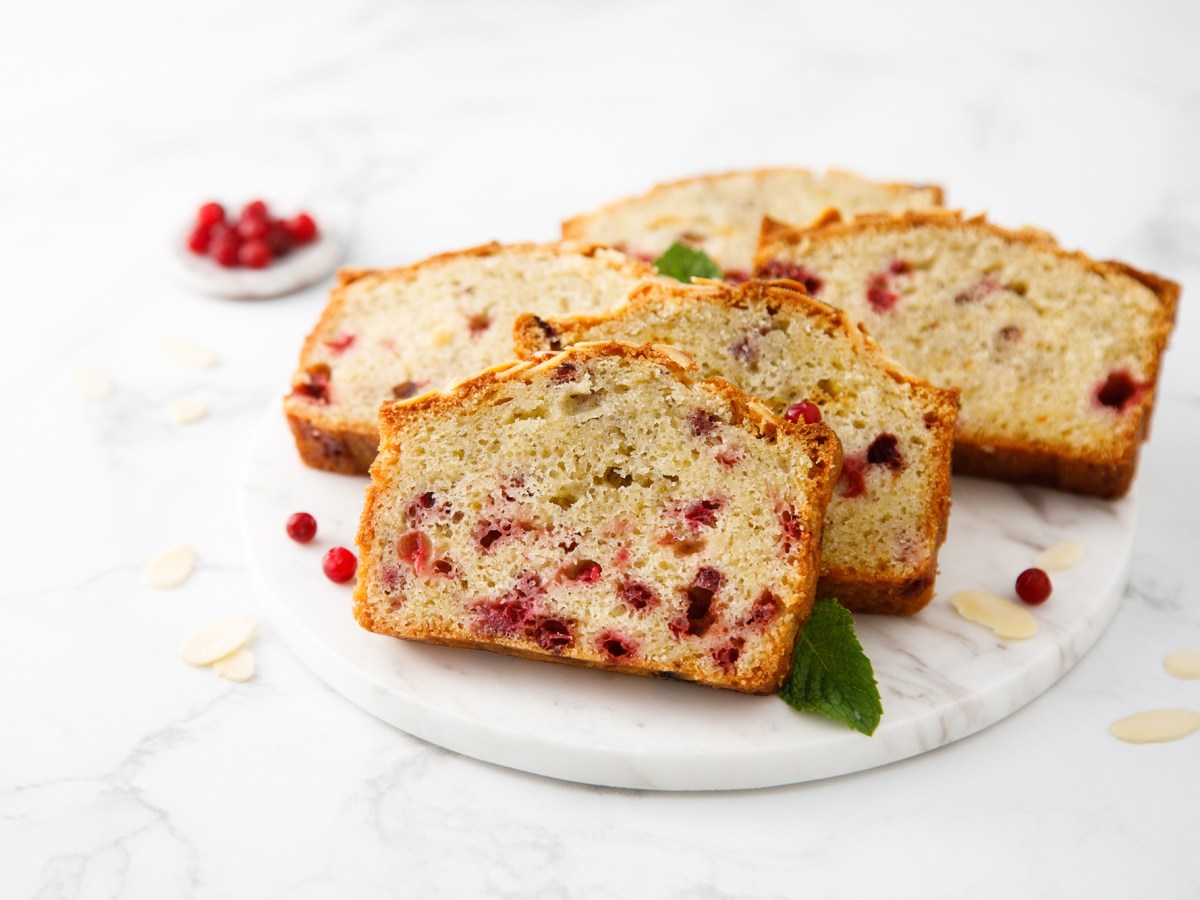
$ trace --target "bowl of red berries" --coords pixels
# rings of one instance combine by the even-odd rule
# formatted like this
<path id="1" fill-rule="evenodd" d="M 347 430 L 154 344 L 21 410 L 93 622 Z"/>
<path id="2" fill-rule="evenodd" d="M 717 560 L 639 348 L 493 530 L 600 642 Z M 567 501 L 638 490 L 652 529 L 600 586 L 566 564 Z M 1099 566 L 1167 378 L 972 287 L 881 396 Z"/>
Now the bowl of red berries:
<path id="1" fill-rule="evenodd" d="M 328 277 L 342 260 L 345 246 L 325 223 L 320 224 L 310 212 L 301 210 L 281 215 L 264 200 L 256 199 L 234 210 L 212 200 L 200 205 L 186 231 L 176 243 L 173 257 L 177 273 L 187 286 L 204 293 L 220 296 L 246 299 L 276 297 L 300 290 Z"/>

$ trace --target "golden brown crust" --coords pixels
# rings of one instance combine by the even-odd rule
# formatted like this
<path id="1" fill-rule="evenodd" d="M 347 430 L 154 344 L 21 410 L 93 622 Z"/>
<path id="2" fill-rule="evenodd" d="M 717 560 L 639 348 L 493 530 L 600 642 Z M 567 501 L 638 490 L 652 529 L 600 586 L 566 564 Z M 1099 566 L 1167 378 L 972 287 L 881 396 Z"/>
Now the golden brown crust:
<path id="1" fill-rule="evenodd" d="M 948 230 L 974 229 L 1010 242 L 1019 243 L 1082 266 L 1106 279 L 1131 279 L 1149 289 L 1159 303 L 1159 313 L 1152 325 L 1153 353 L 1146 361 L 1145 387 L 1138 406 L 1126 413 L 1132 438 L 1128 452 L 1116 457 L 1066 455 L 1060 448 L 1034 441 L 1019 444 L 995 440 L 985 441 L 960 432 L 956 438 L 953 456 L 955 472 L 999 480 L 1036 484 L 1088 495 L 1115 498 L 1127 493 L 1136 472 L 1139 444 L 1147 438 L 1156 399 L 1161 360 L 1176 317 L 1181 289 L 1179 283 L 1116 261 L 1097 261 L 1079 251 L 1064 250 L 1050 233 L 1030 227 L 1009 230 L 990 223 L 983 214 L 967 218 L 957 209 L 864 214 L 845 221 L 837 213 L 810 227 L 795 227 L 764 217 L 754 264 L 759 271 L 784 249 L 800 244 L 830 242 L 864 232 L 897 232 L 926 227 Z"/>
<path id="2" fill-rule="evenodd" d="M 931 498 L 932 514 L 925 523 L 923 536 L 937 549 L 945 540 L 951 503 L 950 456 L 958 410 L 958 389 L 938 388 L 906 371 L 887 356 L 862 325 L 855 325 L 843 311 L 810 297 L 799 283 L 788 281 L 751 281 L 737 287 L 703 279 L 692 285 L 665 290 L 660 286 L 644 285 L 634 289 L 624 305 L 602 314 L 542 318 L 525 314 L 514 323 L 515 353 L 523 359 L 541 359 L 555 342 L 561 347 L 577 346 L 579 339 L 596 327 L 623 320 L 635 320 L 663 299 L 682 305 L 695 302 L 698 297 L 728 308 L 743 308 L 758 302 L 824 322 L 824 328 L 842 331 L 864 357 L 898 383 L 907 384 L 920 399 L 922 407 L 931 411 L 925 423 L 935 437 L 929 449 L 931 467 L 941 474 L 933 483 Z M 931 600 L 936 566 L 936 551 L 927 568 L 904 580 L 881 580 L 877 575 L 823 567 L 816 592 L 823 597 L 836 597 L 855 612 L 913 615 Z"/>
<path id="3" fill-rule="evenodd" d="M 822 174 L 804 167 L 781 166 L 717 172 L 682 178 L 660 183 L 640 194 L 628 196 L 604 205 L 590 212 L 569 218 L 562 223 L 561 232 L 564 239 L 578 239 L 584 235 L 588 223 L 630 203 L 637 202 L 684 185 L 720 181 L 731 177 L 748 176 L 757 177 L 781 173 L 788 173 L 815 178 L 827 178 L 869 184 L 896 194 L 901 194 L 918 190 L 929 190 L 934 196 L 934 203 L 939 206 L 943 205 L 944 193 L 940 186 L 929 184 L 910 184 L 898 182 L 877 182 L 843 170 L 831 169 Z"/>
<path id="4" fill-rule="evenodd" d="M 432 391 L 411 399 L 387 403 L 381 408 L 381 430 L 385 435 L 398 433 L 409 419 L 452 412 L 474 401 L 484 400 L 513 380 L 527 383 L 569 358 L 574 362 L 609 356 L 648 360 L 661 366 L 685 384 L 692 384 L 697 365 L 678 348 L 607 341 L 580 344 L 536 361 L 519 361 L 487 370 L 442 391 Z M 807 454 L 812 462 L 812 474 L 806 483 L 818 524 L 831 497 L 841 468 L 842 452 L 838 438 L 825 424 L 789 423 L 727 381 L 713 378 L 695 382 L 724 399 L 730 405 L 732 424 L 757 438 L 772 442 L 783 440 L 793 445 L 793 452 Z M 777 691 L 789 671 L 796 633 L 811 612 L 819 567 L 820 529 L 805 540 L 794 560 L 803 584 L 794 604 L 789 605 L 787 626 L 780 629 L 782 643 L 776 646 L 776 668 L 752 672 L 713 686 L 747 693 L 766 694 Z M 541 653 L 503 640 L 452 639 L 432 632 L 399 634 L 386 622 L 376 618 L 370 605 L 366 580 L 359 578 L 354 594 L 354 614 L 360 625 L 370 631 L 423 642 L 478 649 L 535 659 L 647 675 L 659 675 L 707 683 L 700 672 L 683 669 L 673 674 Z M 375 542 L 374 516 L 387 490 L 387 474 L 400 464 L 401 450 L 398 442 L 385 440 L 371 468 L 372 477 L 358 531 L 357 544 L 362 559 Z"/>
<path id="5" fill-rule="evenodd" d="M 546 244 L 525 243 L 504 245 L 495 242 L 432 256 L 408 266 L 384 269 L 344 268 L 338 272 L 336 285 L 331 289 L 330 300 L 305 340 L 301 350 L 297 370 L 292 380 L 293 392 L 284 396 L 284 409 L 297 443 L 297 449 L 303 462 L 310 467 L 343 474 L 367 474 L 379 444 L 378 429 L 367 429 L 345 421 L 338 411 L 294 396 L 297 387 L 304 383 L 308 369 L 320 342 L 342 316 L 348 290 L 368 288 L 387 281 L 411 281 L 424 270 L 465 258 L 483 258 L 504 254 L 544 253 L 560 255 L 576 255 L 592 258 L 600 251 L 611 254 L 617 252 L 598 244 L 565 241 Z M 632 276 L 649 278 L 657 275 L 653 268 L 633 258 L 627 258 L 620 263 Z"/>

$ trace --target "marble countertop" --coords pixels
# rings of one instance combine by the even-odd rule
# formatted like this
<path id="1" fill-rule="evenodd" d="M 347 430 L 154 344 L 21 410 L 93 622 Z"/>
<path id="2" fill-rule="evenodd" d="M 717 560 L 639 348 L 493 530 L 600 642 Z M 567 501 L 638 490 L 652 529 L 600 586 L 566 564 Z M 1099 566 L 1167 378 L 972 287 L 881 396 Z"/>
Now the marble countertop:
<path id="1" fill-rule="evenodd" d="M 1193 565 L 1200 533 L 1200 319 L 1189 299 L 1200 287 L 1200 65 L 1192 49 L 1200 12 L 1184 2 L 1089 4 L 830 4 L 681 2 L 237 4 L 223 0 L 187 9 L 148 3 L 7 6 L 0 14 L 0 229 L 8 315 L 6 421 L 0 470 L 5 558 L 0 585 L 0 894 L 73 898 L 705 897 L 1198 896 L 1200 864 L 1194 851 L 1200 735 L 1167 745 L 1127 746 L 1107 734 L 1112 720 L 1149 708 L 1200 705 L 1200 682 L 1168 678 L 1162 656 L 1200 641 L 1200 571 Z M 944 184 L 949 202 L 1007 225 L 1035 224 L 1097 257 L 1117 258 L 1183 282 L 1185 293 L 1137 486 L 1139 518 L 1129 590 L 1111 626 L 1087 656 L 1046 694 L 998 724 L 932 753 L 870 771 L 789 787 L 727 793 L 657 793 L 579 786 L 476 762 L 405 735 L 347 702 L 306 669 L 265 622 L 238 528 L 237 477 L 261 413 L 284 390 L 301 341 L 324 303 L 325 284 L 281 300 L 246 302 L 202 298 L 170 280 L 168 240 L 200 201 L 263 196 L 287 207 L 310 206 L 347 234 L 351 265 L 391 265 L 490 240 L 553 239 L 559 219 L 670 177 L 773 162 Z M 180 663 L 179 643 L 207 621 L 242 611 L 260 617 L 257 677 L 237 685 Z M 165 592 L 142 585 L 145 561 L 179 541 L 195 547 L 199 566 L 184 586 Z M 181 369 L 160 355 L 159 340 L 197 342 L 220 357 L 212 370 Z M 115 391 L 103 404 L 81 399 L 71 377 L 85 365 L 108 373 Z M 194 393 L 212 404 L 207 418 L 179 427 L 163 414 L 167 401 Z"/>

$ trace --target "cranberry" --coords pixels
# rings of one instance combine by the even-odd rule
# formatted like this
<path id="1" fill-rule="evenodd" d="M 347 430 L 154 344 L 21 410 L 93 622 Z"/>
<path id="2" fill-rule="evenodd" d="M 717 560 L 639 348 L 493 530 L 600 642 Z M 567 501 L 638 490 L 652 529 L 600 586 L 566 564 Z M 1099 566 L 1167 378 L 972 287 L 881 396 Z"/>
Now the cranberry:
<path id="1" fill-rule="evenodd" d="M 657 605 L 660 600 L 651 588 L 643 583 L 635 581 L 624 581 L 618 587 L 618 595 L 621 601 L 634 611 L 639 611 Z"/>
<path id="2" fill-rule="evenodd" d="M 735 667 L 745 643 L 744 638 L 736 637 L 724 645 L 712 650 L 713 661 L 723 670 L 727 672 Z"/>
<path id="3" fill-rule="evenodd" d="M 343 334 L 334 338 L 326 339 L 324 342 L 327 347 L 335 353 L 339 353 L 343 352 L 351 346 L 356 339 L 354 334 Z"/>
<path id="4" fill-rule="evenodd" d="M 781 260 L 771 260 L 760 267 L 758 274 L 763 278 L 791 280 L 800 283 L 811 296 L 817 296 L 823 286 L 823 280 L 800 264 L 786 262 Z"/>
<path id="5" fill-rule="evenodd" d="M 317 524 L 315 519 L 312 515 L 305 512 L 298 512 L 289 517 L 286 524 L 286 530 L 289 537 L 300 543 L 307 543 L 311 541 L 317 532 Z"/>
<path id="6" fill-rule="evenodd" d="M 573 637 L 567 624 L 559 620 L 550 618 L 544 618 L 537 622 L 534 628 L 535 642 L 544 650 L 551 652 L 557 652 L 573 644 Z"/>
<path id="7" fill-rule="evenodd" d="M 716 457 L 718 462 L 727 467 L 731 468 L 737 465 L 744 457 L 744 452 L 739 448 L 724 449 L 717 453 Z"/>
<path id="8" fill-rule="evenodd" d="M 1015 589 L 1018 596 L 1024 603 L 1031 605 L 1039 605 L 1046 601 L 1052 591 L 1051 581 L 1047 573 L 1039 568 L 1031 568 L 1022 572 L 1017 578 L 1015 584 Z"/>
<path id="9" fill-rule="evenodd" d="M 597 582 L 600 578 L 602 573 L 602 567 L 597 563 L 591 560 L 582 560 L 569 564 L 563 568 L 562 574 L 567 580 L 589 584 Z"/>
<path id="10" fill-rule="evenodd" d="M 254 200 L 246 205 L 242 210 L 239 221 L 245 221 L 254 219 L 265 220 L 268 218 L 268 208 L 265 202 L 260 200 Z"/>
<path id="11" fill-rule="evenodd" d="M 638 644 L 627 637 L 607 630 L 596 638 L 596 647 L 607 657 L 609 662 L 619 661 L 635 655 Z"/>
<path id="12" fill-rule="evenodd" d="M 236 226 L 239 237 L 244 241 L 255 240 L 262 240 L 266 238 L 269 232 L 269 224 L 265 219 L 259 218 L 242 218 Z"/>
<path id="13" fill-rule="evenodd" d="M 345 583 L 354 578 L 357 570 L 357 560 L 354 554 L 344 547 L 333 547 L 324 556 L 322 565 L 325 575 L 332 581 L 339 583 Z"/>
<path id="14" fill-rule="evenodd" d="M 907 261 L 900 259 L 896 259 L 891 262 L 888 268 L 889 273 L 895 275 L 901 275 L 910 274 L 912 270 L 910 265 Z"/>
<path id="15" fill-rule="evenodd" d="M 898 300 L 898 295 L 879 286 L 873 285 L 868 288 L 867 294 L 867 298 L 873 309 L 878 312 L 883 312 L 889 310 L 894 307 Z"/>
<path id="16" fill-rule="evenodd" d="M 765 589 L 755 602 L 743 623 L 747 626 L 753 628 L 764 628 L 776 619 L 782 608 L 782 603 L 769 589 Z"/>
<path id="17" fill-rule="evenodd" d="M 838 480 L 839 495 L 845 498 L 852 498 L 862 496 L 866 493 L 865 476 L 865 463 L 859 457 L 846 457 L 843 462 L 842 470 Z"/>
<path id="18" fill-rule="evenodd" d="M 433 548 L 430 539 L 423 532 L 412 530 L 401 535 L 397 542 L 396 549 L 397 555 L 411 566 L 416 574 L 421 574 L 426 563 L 431 557 Z"/>
<path id="19" fill-rule="evenodd" d="M 732 355 L 743 363 L 748 366 L 752 365 L 758 357 L 758 351 L 749 335 L 744 335 L 731 345 L 731 351 Z"/>
<path id="20" fill-rule="evenodd" d="M 203 224 L 197 224 L 195 228 L 190 232 L 187 241 L 187 246 L 192 252 L 203 256 L 208 250 L 211 238 L 211 227 Z"/>
<path id="21" fill-rule="evenodd" d="M 196 225 L 203 228 L 211 228 L 212 226 L 225 221 L 225 210 L 221 205 L 215 202 L 209 202 L 202 205 L 197 212 Z"/>
<path id="22" fill-rule="evenodd" d="M 684 519 L 695 529 L 702 527 L 715 527 L 718 513 L 723 509 L 725 502 L 719 498 L 698 501 L 687 508 L 684 513 Z"/>
<path id="23" fill-rule="evenodd" d="M 308 213 L 302 212 L 283 223 L 287 233 L 297 244 L 304 244 L 312 242 L 317 236 L 318 230 L 314 220 Z"/>
<path id="24" fill-rule="evenodd" d="M 237 256 L 238 260 L 241 264 L 250 268 L 260 269 L 268 266 L 272 259 L 272 254 L 267 242 L 259 238 L 242 243 L 238 249 Z"/>
<path id="25" fill-rule="evenodd" d="M 1109 374 L 1104 382 L 1098 388 L 1095 395 L 1097 402 L 1104 406 L 1121 412 L 1139 394 L 1140 386 L 1126 370 L 1120 370 Z"/>
<path id="26" fill-rule="evenodd" d="M 293 396 L 305 397 L 323 405 L 328 405 L 331 400 L 331 392 L 330 388 L 331 374 L 330 368 L 324 364 L 316 364 L 308 369 L 306 373 L 306 379 L 294 385 L 292 392 Z"/>
<path id="27" fill-rule="evenodd" d="M 806 424 L 812 424 L 821 421 L 822 416 L 820 409 L 817 405 L 807 401 L 791 404 L 785 411 L 784 418 L 793 423 L 799 422 L 802 418 Z"/>
<path id="28" fill-rule="evenodd" d="M 208 249 L 209 255 L 220 265 L 224 267 L 232 267 L 237 265 L 239 253 L 239 241 L 235 232 L 229 230 L 219 231 L 215 227 Z"/>
<path id="29" fill-rule="evenodd" d="M 704 436 L 711 433 L 719 420 L 713 415 L 702 409 L 697 408 L 688 414 L 688 423 L 692 433 L 697 436 Z"/>
<path id="30" fill-rule="evenodd" d="M 897 472 L 903 465 L 902 457 L 898 448 L 898 440 L 895 435 L 888 433 L 881 433 L 869 446 L 867 452 L 867 463 L 885 466 Z"/>
<path id="31" fill-rule="evenodd" d="M 477 337 L 489 328 L 492 323 L 491 317 L 487 313 L 481 312 L 468 315 L 467 320 L 468 329 L 472 337 Z"/>
<path id="32" fill-rule="evenodd" d="M 285 255 L 293 249 L 295 242 L 287 230 L 283 222 L 276 220 L 269 220 L 266 236 L 266 240 L 272 252 L 273 256 L 278 257 Z"/>
<path id="33" fill-rule="evenodd" d="M 733 269 L 725 270 L 723 277 L 726 283 L 734 285 L 738 285 L 751 280 L 752 276 L 750 273 L 743 270 Z"/>
<path id="34" fill-rule="evenodd" d="M 575 381 L 579 377 L 577 367 L 571 363 L 563 363 L 555 368 L 552 374 L 552 382 L 556 384 L 563 384 Z"/>

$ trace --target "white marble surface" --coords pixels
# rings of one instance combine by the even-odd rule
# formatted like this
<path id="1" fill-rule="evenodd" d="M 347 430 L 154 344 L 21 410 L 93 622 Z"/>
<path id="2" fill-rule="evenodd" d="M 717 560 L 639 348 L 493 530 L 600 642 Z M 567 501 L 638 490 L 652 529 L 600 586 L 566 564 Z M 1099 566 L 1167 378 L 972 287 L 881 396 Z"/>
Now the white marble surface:
<path id="1" fill-rule="evenodd" d="M 1200 865 L 1194 852 L 1200 742 L 1128 746 L 1107 735 L 1110 721 L 1145 708 L 1200 705 L 1200 683 L 1170 679 L 1160 665 L 1167 651 L 1200 644 L 1196 550 L 1200 529 L 1200 317 L 1190 299 L 1200 286 L 1200 64 L 1193 49 L 1200 13 L 1187 2 L 1076 4 L 511 3 L 464 3 L 8 4 L 0 12 L 0 257 L 5 262 L 8 390 L 0 481 L 6 554 L 0 584 L 0 880 L 11 897 L 583 897 L 982 896 L 1193 897 L 1200 893 Z M 853 776 L 747 793 L 667 794 L 580 787 L 472 761 L 404 735 L 349 704 L 312 675 L 265 625 L 253 644 L 260 670 L 252 682 L 234 685 L 178 663 L 179 643 L 202 624 L 234 612 L 261 613 L 237 529 L 236 472 L 262 408 L 281 390 L 303 335 L 323 303 L 322 290 L 256 304 L 192 296 L 168 280 L 163 237 L 200 200 L 262 194 L 329 210 L 348 236 L 350 264 L 387 265 L 488 239 L 551 238 L 558 218 L 677 174 L 767 162 L 838 166 L 877 176 L 941 181 L 953 204 L 1053 230 L 1065 243 L 1174 276 L 1186 288 L 1151 441 L 1143 455 L 1131 588 L 1112 625 L 1091 652 L 1048 693 L 997 725 L 935 752 Z M 142 586 L 143 562 L 180 540 L 195 546 L 200 564 L 188 583 L 167 593 Z M 216 350 L 222 362 L 209 372 L 175 368 L 155 348 L 161 337 L 187 338 Z M 116 389 L 106 404 L 79 399 L 70 376 L 85 364 L 108 372 Z M 162 405 L 186 393 L 211 401 L 209 416 L 182 428 L 166 421 Z"/>

